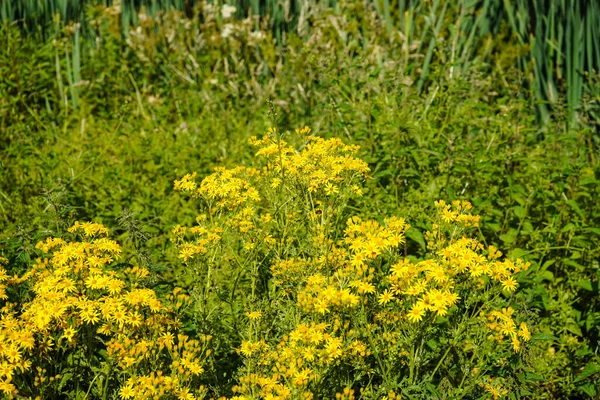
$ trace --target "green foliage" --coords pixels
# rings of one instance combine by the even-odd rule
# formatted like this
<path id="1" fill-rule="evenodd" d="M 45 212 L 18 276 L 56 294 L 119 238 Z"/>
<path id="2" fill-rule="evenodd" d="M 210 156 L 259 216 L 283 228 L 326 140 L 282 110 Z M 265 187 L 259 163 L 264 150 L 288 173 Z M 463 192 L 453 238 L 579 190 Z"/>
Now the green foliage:
<path id="1" fill-rule="evenodd" d="M 470 200 L 481 220 L 478 236 L 483 243 L 507 250 L 508 258 L 523 258 L 533 265 L 520 276 L 517 301 L 528 305 L 527 317 L 537 323 L 526 358 L 530 369 L 511 376 L 522 385 L 518 396 L 541 398 L 596 396 L 598 371 L 600 213 L 597 207 L 600 183 L 597 90 L 594 32 L 593 11 L 577 26 L 572 18 L 584 11 L 550 1 L 551 19 L 539 19 L 531 44 L 526 3 L 464 2 L 339 2 L 335 8 L 308 7 L 305 22 L 272 31 L 274 19 L 225 19 L 218 8 L 198 7 L 185 14 L 177 11 L 136 13 L 126 1 L 121 12 L 101 5 L 87 7 L 81 25 L 49 21 L 45 33 L 31 31 L 26 35 L 12 23 L 0 27 L 0 181 L 0 251 L 9 261 L 8 272 L 23 274 L 36 258 L 35 243 L 46 236 L 62 236 L 75 220 L 104 222 L 124 244 L 122 261 L 152 269 L 156 291 L 164 294 L 177 284 L 192 292 L 198 280 L 202 282 L 198 305 L 226 297 L 236 276 L 216 274 L 208 288 L 205 269 L 190 276 L 170 241 L 173 225 L 191 225 L 198 211 L 194 202 L 172 191 L 172 182 L 191 170 L 206 177 L 216 165 L 253 165 L 247 139 L 277 125 L 282 133 L 309 124 L 317 136 L 335 136 L 362 147 L 358 156 L 368 162 L 371 172 L 362 197 L 350 199 L 345 212 L 379 220 L 385 215 L 400 215 L 411 223 L 403 253 L 423 257 L 427 250 L 425 231 L 430 230 L 434 199 Z M 214 312 L 208 317 L 199 310 L 186 326 L 215 333 L 215 359 L 222 376 L 213 385 L 226 390 L 242 359 L 232 351 L 242 343 L 238 328 Z M 569 39 L 552 32 L 563 25 L 558 21 L 569 21 L 569 38 L 584 36 L 582 47 L 565 59 Z M 262 289 L 268 288 L 268 269 L 240 278 L 249 288 L 253 277 Z M 244 5 L 263 15 L 273 2 L 250 2 Z M 241 302 L 230 302 L 240 321 L 243 310 Z M 15 6 L 19 2 L 2 2 L 3 11 Z M 539 103 L 539 99 L 552 100 L 551 107 Z M 131 28 L 123 34 L 124 20 Z M 535 118 L 542 106 L 543 118 Z"/>

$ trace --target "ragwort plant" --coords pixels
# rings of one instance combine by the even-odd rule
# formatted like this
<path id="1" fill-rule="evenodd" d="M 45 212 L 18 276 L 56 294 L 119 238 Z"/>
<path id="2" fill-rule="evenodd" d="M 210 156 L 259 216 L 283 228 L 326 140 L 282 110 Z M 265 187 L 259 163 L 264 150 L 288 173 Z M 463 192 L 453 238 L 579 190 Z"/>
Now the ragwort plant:
<path id="1" fill-rule="evenodd" d="M 200 312 L 220 308 L 220 317 L 234 320 L 241 340 L 236 352 L 243 358 L 231 399 L 395 398 L 425 395 L 496 398 L 520 391 L 517 376 L 526 368 L 524 358 L 531 335 L 527 322 L 532 317 L 513 300 L 518 273 L 528 268 L 528 263 L 503 259 L 500 251 L 492 246 L 487 247 L 468 232 L 479 225 L 479 217 L 471 215 L 468 201 L 436 202 L 437 213 L 427 234 L 427 256 L 421 260 L 406 254 L 405 233 L 411 227 L 401 218 L 393 216 L 378 222 L 347 213 L 354 197 L 362 195 L 361 182 L 369 178 L 368 164 L 356 157 L 358 146 L 346 146 L 338 138 L 326 139 L 312 136 L 306 127 L 289 138 L 273 128 L 262 138 L 251 137 L 250 143 L 257 148 L 257 167 L 219 168 L 198 183 L 192 173 L 175 182 L 175 188 L 200 199 L 203 211 L 196 226 L 174 228 L 180 258 L 198 278 L 195 297 Z M 231 275 L 227 310 L 209 289 L 217 285 L 216 275 Z"/>
<path id="2" fill-rule="evenodd" d="M 24 395 L 38 398 L 108 398 L 117 394 L 122 398 L 174 398 L 185 399 L 202 398 L 206 390 L 199 382 L 206 366 L 210 364 L 209 336 L 193 339 L 184 333 L 178 315 L 190 298 L 177 289 L 162 302 L 153 290 L 144 286 L 143 279 L 150 275 L 148 270 L 135 266 L 125 269 L 113 268 L 122 251 L 119 244 L 107 237 L 108 231 L 102 224 L 76 222 L 69 230 L 77 240 L 47 238 L 36 246 L 43 254 L 29 271 L 21 276 L 10 276 L 0 267 L 0 376 L 0 391 L 6 396 Z"/>

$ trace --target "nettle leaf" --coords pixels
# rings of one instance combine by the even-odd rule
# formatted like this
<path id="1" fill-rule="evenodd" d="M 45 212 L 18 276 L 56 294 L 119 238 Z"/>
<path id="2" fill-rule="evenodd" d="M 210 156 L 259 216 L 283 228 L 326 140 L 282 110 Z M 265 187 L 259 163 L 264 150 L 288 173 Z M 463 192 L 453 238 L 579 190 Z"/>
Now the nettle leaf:
<path id="1" fill-rule="evenodd" d="M 593 375 L 600 373 L 600 365 L 597 364 L 593 362 L 589 362 L 583 369 L 577 377 L 575 378 L 574 382 L 578 382 L 583 380 Z"/>
<path id="2" fill-rule="evenodd" d="M 559 341 L 559 338 L 550 334 L 545 333 L 541 333 L 539 334 L 533 335 L 531 339 L 533 341 Z"/>
<path id="3" fill-rule="evenodd" d="M 577 390 L 578 390 L 586 394 L 591 397 L 595 397 L 597 393 L 596 389 L 596 385 L 592 383 L 588 383 L 588 384 L 577 386 Z"/>
<path id="4" fill-rule="evenodd" d="M 423 250 L 426 250 L 426 245 L 425 240 L 423 235 L 420 231 L 413 227 L 412 227 L 405 232 L 406 237 L 407 237 L 419 244 Z"/>

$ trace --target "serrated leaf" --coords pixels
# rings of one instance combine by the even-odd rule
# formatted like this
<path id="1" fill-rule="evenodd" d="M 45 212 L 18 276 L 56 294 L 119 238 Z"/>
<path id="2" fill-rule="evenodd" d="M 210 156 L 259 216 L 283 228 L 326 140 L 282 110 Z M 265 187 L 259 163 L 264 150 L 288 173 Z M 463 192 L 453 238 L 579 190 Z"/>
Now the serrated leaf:
<path id="1" fill-rule="evenodd" d="M 579 375 L 575 378 L 574 382 L 578 382 L 583 380 L 587 378 L 600 372 L 600 367 L 598 364 L 591 362 L 585 366 Z"/>
<path id="2" fill-rule="evenodd" d="M 596 391 L 596 387 L 593 383 L 590 383 L 580 386 L 577 387 L 578 390 L 586 394 L 591 397 L 595 397 L 597 393 Z"/>
<path id="3" fill-rule="evenodd" d="M 541 333 L 533 336 L 532 336 L 531 340 L 534 341 L 558 341 L 559 339 L 557 337 L 550 334 L 542 333 Z"/>

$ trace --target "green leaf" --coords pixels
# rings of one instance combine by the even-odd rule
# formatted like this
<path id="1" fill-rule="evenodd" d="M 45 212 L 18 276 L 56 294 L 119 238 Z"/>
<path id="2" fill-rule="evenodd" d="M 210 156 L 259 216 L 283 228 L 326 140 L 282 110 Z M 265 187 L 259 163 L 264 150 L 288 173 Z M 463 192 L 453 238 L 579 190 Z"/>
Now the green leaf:
<path id="1" fill-rule="evenodd" d="M 595 383 L 589 383 L 581 386 L 577 386 L 577 390 L 578 390 L 586 394 L 591 397 L 595 397 L 597 393 L 596 390 L 596 386 L 593 384 Z"/>
<path id="2" fill-rule="evenodd" d="M 558 337 L 554 336 L 550 334 L 542 333 L 532 336 L 531 340 L 534 341 L 557 341 L 559 340 Z"/>
<path id="3" fill-rule="evenodd" d="M 577 203 L 573 200 L 569 200 L 565 202 L 582 218 L 580 219 L 585 219 L 585 215 Z"/>
<path id="4" fill-rule="evenodd" d="M 587 378 L 600 372 L 600 366 L 593 362 L 591 362 L 585 366 L 579 375 L 575 378 L 574 382 L 578 382 L 583 380 Z"/>
<path id="5" fill-rule="evenodd" d="M 538 273 L 536 277 L 536 281 L 542 282 L 540 281 L 546 280 L 552 282 L 554 279 L 554 274 L 550 271 L 546 270 L 539 273 Z"/>
<path id="6" fill-rule="evenodd" d="M 599 182 L 595 178 L 591 177 L 587 177 L 580 179 L 579 183 L 582 187 L 583 186 L 591 184 L 598 184 Z"/>
<path id="7" fill-rule="evenodd" d="M 69 372 L 68 372 L 64 374 L 63 374 L 61 379 L 58 385 L 58 389 L 60 392 L 65 385 L 73 376 L 73 374 Z"/>
<path id="8" fill-rule="evenodd" d="M 517 232 L 516 230 L 511 228 L 506 234 L 503 234 L 498 237 L 504 242 L 509 244 L 514 242 L 516 240 Z"/>
<path id="9" fill-rule="evenodd" d="M 591 281 L 580 281 L 575 284 L 575 285 L 580 287 L 588 291 L 593 291 L 593 286 Z"/>
<path id="10" fill-rule="evenodd" d="M 543 381 L 546 379 L 542 376 L 537 374 L 531 373 L 526 373 L 525 376 L 526 380 L 533 381 Z"/>
<path id="11" fill-rule="evenodd" d="M 424 250 L 426 250 L 426 245 L 424 237 L 420 231 L 413 227 L 412 227 L 405 232 L 406 237 L 407 237 L 418 243 L 422 248 Z"/>
<path id="12" fill-rule="evenodd" d="M 523 257 L 526 253 L 526 251 L 520 248 L 514 248 L 510 253 L 510 257 L 511 259 L 515 259 Z"/>
<path id="13" fill-rule="evenodd" d="M 518 218 L 522 219 L 525 215 L 525 208 L 521 206 L 517 206 L 513 208 L 513 211 Z"/>
<path id="14" fill-rule="evenodd" d="M 591 232 L 596 234 L 599 235 L 600 235 L 600 228 L 586 228 L 585 231 Z"/>
<path id="15" fill-rule="evenodd" d="M 568 224 L 564 226 L 561 230 L 561 233 L 567 232 L 572 230 L 576 229 L 576 226 L 572 223 L 568 223 Z"/>
<path id="16" fill-rule="evenodd" d="M 583 336 L 583 334 L 580 328 L 576 323 L 573 323 L 568 325 L 567 324 L 566 328 L 568 331 L 578 336 Z"/>

